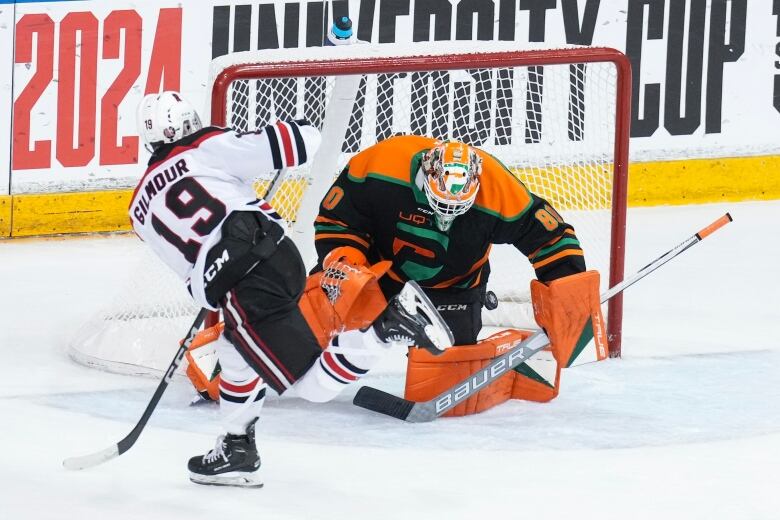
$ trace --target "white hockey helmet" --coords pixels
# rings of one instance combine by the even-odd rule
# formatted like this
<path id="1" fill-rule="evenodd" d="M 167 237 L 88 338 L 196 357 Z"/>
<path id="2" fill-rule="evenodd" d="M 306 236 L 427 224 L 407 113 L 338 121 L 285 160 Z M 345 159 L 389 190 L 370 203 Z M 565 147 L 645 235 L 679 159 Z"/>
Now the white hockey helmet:
<path id="1" fill-rule="evenodd" d="M 144 97 L 138 108 L 137 117 L 138 131 L 144 142 L 146 148 L 151 152 L 163 144 L 172 143 L 201 129 L 202 123 L 196 111 L 192 105 L 181 97 L 178 92 L 167 91 L 157 94 L 150 94 Z"/>
<path id="2" fill-rule="evenodd" d="M 480 185 L 480 177 L 482 166 L 481 159 L 474 149 L 466 144 L 455 141 L 445 141 L 438 143 L 430 150 L 424 154 L 422 161 L 422 168 L 425 175 L 423 185 L 429 204 L 434 211 L 437 225 L 443 231 L 447 231 L 456 217 L 465 213 L 470 209 L 476 198 Z"/>

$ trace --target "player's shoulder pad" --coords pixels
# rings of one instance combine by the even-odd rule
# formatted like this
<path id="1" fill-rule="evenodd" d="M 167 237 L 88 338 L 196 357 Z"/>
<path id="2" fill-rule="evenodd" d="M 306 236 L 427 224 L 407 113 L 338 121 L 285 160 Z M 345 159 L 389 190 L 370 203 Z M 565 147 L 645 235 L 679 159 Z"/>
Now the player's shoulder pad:
<path id="1" fill-rule="evenodd" d="M 354 182 L 362 183 L 369 177 L 396 183 L 411 184 L 411 164 L 416 154 L 434 147 L 436 140 L 429 137 L 405 135 L 388 138 L 358 153 L 349 161 L 348 170 L 349 179 Z"/>
<path id="2" fill-rule="evenodd" d="M 519 219 L 525 212 L 529 210 L 533 202 L 533 196 L 523 183 L 504 165 L 497 159 L 488 153 L 478 149 L 476 150 L 482 159 L 482 172 L 480 180 L 480 188 L 474 204 L 474 209 L 490 214 L 504 221 L 513 221 Z"/>

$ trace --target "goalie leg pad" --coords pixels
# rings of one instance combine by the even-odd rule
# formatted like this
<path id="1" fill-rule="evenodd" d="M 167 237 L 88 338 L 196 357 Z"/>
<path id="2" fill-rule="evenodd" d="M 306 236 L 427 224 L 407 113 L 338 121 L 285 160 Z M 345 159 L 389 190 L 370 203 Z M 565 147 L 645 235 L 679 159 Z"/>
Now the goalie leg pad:
<path id="1" fill-rule="evenodd" d="M 216 401 L 219 399 L 219 374 L 218 361 L 215 342 L 220 336 L 224 327 L 223 322 L 198 333 L 185 354 L 187 362 L 186 374 L 196 390 L 204 399 Z"/>
<path id="2" fill-rule="evenodd" d="M 607 342 L 604 321 L 601 310 L 599 291 L 599 273 L 595 271 L 588 271 L 554 280 L 546 284 L 534 279 L 531 283 L 531 294 L 535 317 L 538 324 L 545 329 L 550 339 L 553 354 L 561 367 L 569 367 L 591 339 L 595 340 L 597 358 L 601 360 L 607 357 Z"/>
<path id="3" fill-rule="evenodd" d="M 490 360 L 502 354 L 530 335 L 529 331 L 510 329 L 495 334 L 480 341 L 474 345 L 456 346 L 446 350 L 442 355 L 435 356 L 422 349 L 410 349 L 408 361 L 405 394 L 406 399 L 417 402 L 430 400 L 488 364 Z M 559 371 L 549 352 L 541 352 L 538 360 L 529 360 L 529 365 L 521 365 L 522 374 L 511 370 L 497 380 L 443 415 L 448 417 L 471 415 L 487 410 L 512 398 L 542 402 L 548 401 L 557 396 L 559 387 Z M 534 361 L 546 363 L 551 366 L 546 371 L 532 368 Z M 538 372 L 546 372 L 544 377 Z M 480 384 L 476 381 L 475 386 Z"/>

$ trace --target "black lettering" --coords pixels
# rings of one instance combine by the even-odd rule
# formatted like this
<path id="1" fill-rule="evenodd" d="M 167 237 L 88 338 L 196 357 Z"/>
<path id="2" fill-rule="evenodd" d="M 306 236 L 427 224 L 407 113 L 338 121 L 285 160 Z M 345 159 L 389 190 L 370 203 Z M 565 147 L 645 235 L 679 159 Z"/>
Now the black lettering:
<path id="1" fill-rule="evenodd" d="M 382 0 L 380 4 L 379 19 L 379 43 L 394 43 L 396 40 L 396 17 L 404 15 L 409 15 L 410 9 L 410 0 Z"/>
<path id="2" fill-rule="evenodd" d="M 175 165 L 177 169 L 177 171 L 179 175 L 183 175 L 185 173 L 189 173 L 189 170 L 184 159 L 180 159 Z"/>
<path id="3" fill-rule="evenodd" d="M 362 138 L 363 128 L 362 122 L 364 117 L 366 96 L 366 80 L 367 76 L 363 76 L 361 79 L 350 119 L 349 125 L 347 131 L 347 136 L 342 145 L 342 151 L 346 153 L 351 153 L 360 151 L 360 146 Z"/>
<path id="4" fill-rule="evenodd" d="M 348 0 L 333 0 L 329 3 L 331 3 L 332 15 L 332 19 L 335 20 L 340 18 L 344 16 L 349 17 L 349 9 Z"/>
<path id="5" fill-rule="evenodd" d="M 157 189 L 155 188 L 152 180 L 150 180 L 146 185 L 144 189 L 144 190 L 146 194 L 149 198 L 150 199 L 155 195 L 157 194 Z"/>
<path id="6" fill-rule="evenodd" d="M 233 52 L 237 52 L 250 50 L 251 19 L 252 9 L 252 5 L 236 5 L 234 13 L 233 42 Z"/>
<path id="7" fill-rule="evenodd" d="M 541 141 L 542 129 L 542 110 L 544 66 L 532 66 L 528 68 L 527 90 L 526 95 L 526 113 L 525 142 L 529 144 L 538 143 Z"/>
<path id="8" fill-rule="evenodd" d="M 162 191 L 164 188 L 166 184 L 164 177 L 162 173 L 158 173 L 153 177 L 152 181 L 157 189 L 158 191 Z"/>
<path id="9" fill-rule="evenodd" d="M 600 4 L 600 0 L 587 0 L 585 6 L 582 23 L 579 20 L 578 0 L 562 0 L 562 10 L 566 40 L 568 44 L 588 45 L 592 44 L 593 37 Z"/>
<path id="10" fill-rule="evenodd" d="M 306 78 L 304 82 L 304 118 L 313 124 L 316 128 L 322 128 L 325 113 L 326 101 L 326 77 L 322 76 Z"/>
<path id="11" fill-rule="evenodd" d="M 468 71 L 474 81 L 467 82 L 454 82 L 453 111 L 453 135 L 454 139 L 476 146 L 480 146 L 486 142 L 489 135 L 492 78 L 490 70 L 484 69 Z M 474 101 L 473 108 L 471 103 L 472 95 L 472 84 L 474 93 Z"/>
<path id="12" fill-rule="evenodd" d="M 297 48 L 299 45 L 299 30 L 300 8 L 300 4 L 296 3 L 285 3 L 284 20 L 284 31 L 283 42 L 284 48 Z"/>
<path id="13" fill-rule="evenodd" d="M 164 170 L 163 169 L 163 174 L 165 178 L 168 182 L 174 182 L 178 177 L 175 167 L 171 167 Z"/>
<path id="14" fill-rule="evenodd" d="M 585 118 L 585 111 L 584 88 L 581 88 L 586 84 L 587 76 L 587 64 L 581 63 L 569 65 L 570 86 L 567 127 L 569 141 L 580 141 L 584 138 Z"/>
<path id="15" fill-rule="evenodd" d="M 279 41 L 276 18 L 275 8 L 275 4 L 260 4 L 258 7 L 258 32 L 257 49 L 279 49 Z"/>
<path id="16" fill-rule="evenodd" d="M 659 125 L 660 101 L 660 93 L 661 85 L 657 83 L 644 85 L 644 114 L 639 114 L 641 82 L 642 40 L 645 7 L 648 6 L 648 22 L 647 39 L 663 39 L 664 0 L 629 0 L 627 18 L 626 53 L 629 57 L 632 64 L 632 116 L 631 137 L 645 137 L 653 135 Z"/>
<path id="17" fill-rule="evenodd" d="M 358 39 L 364 41 L 372 41 L 374 23 L 375 19 L 375 10 L 376 0 L 363 0 L 360 2 L 358 19 L 357 34 Z"/>
<path id="18" fill-rule="evenodd" d="M 547 10 L 556 8 L 557 4 L 557 0 L 520 0 L 519 10 L 529 10 L 529 41 L 534 42 L 543 42 L 545 39 L 546 14 Z"/>
<path id="19" fill-rule="evenodd" d="M 691 0 L 688 31 L 687 54 L 687 67 L 685 75 L 685 103 L 681 112 L 681 94 L 683 86 L 682 65 L 686 47 L 684 39 L 685 31 L 685 11 L 687 2 L 673 1 L 670 6 L 667 47 L 666 80 L 664 111 L 664 126 L 671 135 L 691 135 L 701 124 L 701 104 L 706 0 Z"/>
<path id="20" fill-rule="evenodd" d="M 513 94 L 514 70 L 510 68 L 501 68 L 497 69 L 496 88 L 495 135 L 496 145 L 503 145 L 511 144 L 512 140 L 512 114 Z"/>
<path id="21" fill-rule="evenodd" d="M 144 224 L 145 220 L 144 215 L 139 206 L 136 206 L 134 210 L 134 215 L 136 219 L 140 224 Z"/>
<path id="22" fill-rule="evenodd" d="M 430 41 L 430 18 L 434 17 L 434 41 L 446 41 L 451 39 L 450 29 L 452 14 L 452 6 L 448 0 L 416 0 L 413 25 L 413 42 Z"/>
<path id="23" fill-rule="evenodd" d="M 712 0 L 710 26 L 709 50 L 707 74 L 705 133 L 721 133 L 722 95 L 724 64 L 728 62 L 736 62 L 742 55 L 744 51 L 746 24 L 746 0 Z M 726 40 L 726 31 L 727 9 L 730 5 L 730 16 L 728 42 Z"/>
<path id="24" fill-rule="evenodd" d="M 230 6 L 214 6 L 213 11 L 212 42 L 212 59 L 229 53 L 229 44 Z"/>
<path id="25" fill-rule="evenodd" d="M 477 14 L 477 40 L 493 40 L 494 14 L 494 4 L 492 0 L 461 0 L 457 6 L 456 31 L 456 40 L 472 40 L 473 27 L 474 23 L 474 15 Z"/>
<path id="26" fill-rule="evenodd" d="M 774 0 L 773 7 L 773 14 L 777 16 L 776 35 L 776 36 L 780 37 L 780 0 Z"/>
<path id="27" fill-rule="evenodd" d="M 498 35 L 498 39 L 504 41 L 515 41 L 515 28 L 517 5 L 517 0 L 500 0 L 499 6 Z"/>
<path id="28" fill-rule="evenodd" d="M 412 80 L 411 105 L 412 112 L 410 117 L 411 133 L 417 135 L 429 135 L 437 139 L 444 139 L 449 137 L 449 130 L 448 126 L 450 73 L 443 71 L 412 73 Z M 431 91 L 430 100 L 428 95 L 429 86 Z"/>
<path id="29" fill-rule="evenodd" d="M 376 141 L 378 142 L 391 137 L 393 133 L 394 115 L 393 107 L 394 103 L 395 80 L 406 77 L 406 73 L 399 74 L 377 74 L 376 119 Z"/>
<path id="30" fill-rule="evenodd" d="M 324 6 L 323 2 L 308 2 L 306 12 L 306 46 L 311 47 L 322 46 L 324 42 L 326 18 L 324 15 Z"/>

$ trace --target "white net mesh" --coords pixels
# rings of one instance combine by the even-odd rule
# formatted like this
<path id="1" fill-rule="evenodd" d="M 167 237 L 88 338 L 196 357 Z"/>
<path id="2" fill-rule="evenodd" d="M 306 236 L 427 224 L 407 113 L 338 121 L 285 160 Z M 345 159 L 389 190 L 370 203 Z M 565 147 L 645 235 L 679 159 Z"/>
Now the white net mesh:
<path id="1" fill-rule="evenodd" d="M 413 64 L 389 65 L 386 70 L 344 76 L 322 75 L 336 72 L 328 61 L 307 61 L 309 73 L 285 78 L 286 67 L 277 64 L 270 74 L 260 66 L 268 57 L 240 56 L 258 76 L 226 82 L 225 104 L 216 108 L 225 114 L 224 124 L 240 131 L 251 131 L 280 119 L 306 119 L 323 129 L 323 147 L 310 166 L 289 170 L 270 202 L 288 222 L 289 229 L 309 268 L 314 263 L 313 221 L 319 202 L 333 179 L 355 153 L 395 134 L 413 134 L 460 140 L 479 147 L 498 158 L 536 194 L 550 201 L 575 228 L 585 253 L 588 267 L 602 272 L 602 290 L 607 287 L 611 256 L 616 255 L 610 232 L 613 204 L 617 71 L 613 62 L 578 63 L 574 56 L 569 63 L 506 67 L 494 60 L 494 67 L 436 71 L 437 63 L 446 63 L 446 56 L 421 57 Z M 143 275 L 149 284 L 139 288 L 137 284 L 120 295 L 114 304 L 86 325 L 71 346 L 76 358 L 112 370 L 131 371 L 138 366 L 165 369 L 172 350 L 158 345 L 176 344 L 196 313 L 179 281 L 160 266 L 159 273 Z M 503 326 L 533 326 L 528 286 L 534 274 L 528 261 L 512 246 L 495 246 L 490 256 L 491 272 L 489 287 L 499 298 L 498 310 L 484 312 L 485 323 Z M 270 186 L 258 183 L 257 191 L 262 197 Z M 372 64 L 369 57 L 360 63 Z M 317 48 L 316 53 L 332 52 Z"/>
<path id="2" fill-rule="evenodd" d="M 616 69 L 612 63 L 590 63 L 501 68 L 362 74 L 345 135 L 340 140 L 341 152 L 325 171 L 299 167 L 271 203 L 289 222 L 292 229 L 311 225 L 310 221 L 296 221 L 304 187 L 316 176 L 335 177 L 355 153 L 392 135 L 411 134 L 457 139 L 479 147 L 498 158 L 536 194 L 550 201 L 574 227 L 585 251 L 588 267 L 597 269 L 603 274 L 602 283 L 606 289 L 611 251 L 610 234 L 615 136 Z M 227 124 L 243 131 L 251 130 L 277 119 L 307 119 L 320 127 L 337 77 L 335 76 L 234 81 L 228 90 Z M 486 323 L 502 326 L 533 325 L 527 285 L 534 274 L 528 262 L 511 246 L 496 246 L 491 256 L 491 288 L 500 299 L 499 309 L 485 313 Z M 313 242 L 298 244 L 308 264 L 312 265 Z"/>

